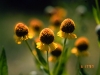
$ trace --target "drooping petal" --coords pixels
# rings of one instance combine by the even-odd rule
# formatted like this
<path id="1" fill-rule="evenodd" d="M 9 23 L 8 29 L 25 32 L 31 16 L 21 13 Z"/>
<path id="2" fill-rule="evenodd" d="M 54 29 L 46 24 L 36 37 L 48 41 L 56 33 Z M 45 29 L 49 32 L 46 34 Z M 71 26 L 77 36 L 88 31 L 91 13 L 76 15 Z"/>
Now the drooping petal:
<path id="1" fill-rule="evenodd" d="M 51 50 L 55 50 L 57 48 L 57 44 L 53 42 L 49 45 L 50 49 Z"/>
<path id="2" fill-rule="evenodd" d="M 71 53 L 76 54 L 74 55 L 78 56 L 78 52 L 77 48 L 73 48 L 71 51 Z"/>
<path id="3" fill-rule="evenodd" d="M 64 38 L 65 33 L 60 30 L 57 34 L 59 37 Z"/>
<path id="4" fill-rule="evenodd" d="M 50 56 L 48 59 L 48 61 L 52 62 L 56 62 L 57 58 L 53 56 Z"/>
<path id="5" fill-rule="evenodd" d="M 37 42 L 36 44 L 38 49 L 42 50 L 41 49 L 41 47 L 44 45 L 40 42 Z"/>
<path id="6" fill-rule="evenodd" d="M 15 42 L 18 44 L 21 44 L 22 39 L 20 38 L 22 37 L 16 37 L 18 36 L 14 35 Z"/>
<path id="7" fill-rule="evenodd" d="M 77 36 L 75 34 L 71 33 L 66 33 L 66 38 L 71 39 L 77 38 Z"/>
<path id="8" fill-rule="evenodd" d="M 71 52 L 72 53 L 76 55 L 77 56 L 88 56 L 89 55 L 88 51 L 84 51 L 80 52 L 76 47 L 72 49 Z"/>
<path id="9" fill-rule="evenodd" d="M 35 35 L 35 31 L 34 33 L 31 28 L 29 30 L 28 36 L 31 40 Z"/>
<path id="10" fill-rule="evenodd" d="M 49 49 L 48 45 L 41 43 L 43 42 L 37 42 L 39 43 L 35 43 L 37 44 L 37 48 L 43 51 L 48 51 Z"/>

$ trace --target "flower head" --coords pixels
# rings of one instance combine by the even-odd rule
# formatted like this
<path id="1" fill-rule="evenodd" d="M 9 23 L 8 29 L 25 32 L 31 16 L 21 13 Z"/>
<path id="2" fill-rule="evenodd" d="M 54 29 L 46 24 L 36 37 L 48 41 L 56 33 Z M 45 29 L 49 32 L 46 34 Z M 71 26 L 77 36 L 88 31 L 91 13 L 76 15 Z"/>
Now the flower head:
<path id="1" fill-rule="evenodd" d="M 37 48 L 41 49 L 39 50 L 44 50 L 48 51 L 50 47 L 51 50 L 55 50 L 57 46 L 56 45 L 53 41 L 54 41 L 54 34 L 52 30 L 48 28 L 44 28 L 40 33 L 39 37 L 40 41 L 40 42 L 37 43 Z"/>
<path id="2" fill-rule="evenodd" d="M 65 18 L 67 14 L 67 12 L 64 8 L 60 7 L 55 7 L 55 11 L 56 9 L 55 14 L 62 18 Z"/>
<path id="3" fill-rule="evenodd" d="M 50 19 L 51 24 L 55 26 L 55 27 L 59 27 L 62 21 L 62 18 L 56 15 L 53 15 Z"/>
<path id="4" fill-rule="evenodd" d="M 77 56 L 81 55 L 86 56 L 88 55 L 88 50 L 87 52 L 89 45 L 88 39 L 84 37 L 81 37 L 77 39 L 75 43 L 75 48 L 72 49 L 72 53 L 76 54 Z"/>
<path id="5" fill-rule="evenodd" d="M 69 18 L 66 19 L 61 23 L 60 30 L 57 34 L 58 34 L 58 36 L 65 38 L 71 39 L 72 38 L 77 38 L 77 36 L 76 35 L 72 33 L 75 29 L 75 24 L 73 20 Z"/>
<path id="6" fill-rule="evenodd" d="M 60 56 L 62 52 L 62 46 L 59 44 L 57 44 L 57 48 L 49 53 L 51 53 L 51 57 L 50 55 L 49 60 L 50 61 L 52 62 L 53 60 L 53 62 L 57 60 Z"/>
<path id="7" fill-rule="evenodd" d="M 21 41 L 24 40 L 28 39 L 28 34 L 29 30 L 27 26 L 22 23 L 18 23 L 17 25 L 16 23 L 15 29 L 15 31 L 14 29 L 16 36 L 15 34 L 16 40 L 16 42 L 19 44 L 21 44 Z"/>
<path id="8" fill-rule="evenodd" d="M 57 48 L 54 50 L 50 52 L 52 56 L 59 57 L 61 55 L 62 51 L 62 46 L 59 44 L 57 44 Z"/>
<path id="9" fill-rule="evenodd" d="M 29 30 L 29 34 L 32 39 L 35 35 L 35 34 L 39 34 L 39 33 L 41 30 L 43 26 L 43 22 L 41 20 L 37 19 L 33 19 L 30 21 Z"/>

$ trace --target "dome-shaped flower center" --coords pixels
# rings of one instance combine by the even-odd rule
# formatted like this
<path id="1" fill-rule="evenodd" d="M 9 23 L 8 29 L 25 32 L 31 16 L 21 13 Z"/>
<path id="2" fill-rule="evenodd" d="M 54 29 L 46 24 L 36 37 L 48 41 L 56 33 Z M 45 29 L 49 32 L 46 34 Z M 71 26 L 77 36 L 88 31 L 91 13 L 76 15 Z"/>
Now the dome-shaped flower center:
<path id="1" fill-rule="evenodd" d="M 60 28 L 63 32 L 68 33 L 72 33 L 75 29 L 75 25 L 72 19 L 66 19 L 61 23 L 61 27 Z"/>
<path id="2" fill-rule="evenodd" d="M 28 35 L 28 27 L 22 23 L 18 23 L 15 28 L 15 32 L 18 37 L 23 37 L 27 35 Z"/>
<path id="3" fill-rule="evenodd" d="M 87 38 L 83 37 L 80 37 L 80 38 L 76 40 L 75 45 L 79 51 L 86 51 L 87 50 L 89 46 L 89 42 L 88 42 Z"/>
<path id="4" fill-rule="evenodd" d="M 54 40 L 54 34 L 52 30 L 48 28 L 43 29 L 40 33 L 40 41 L 46 44 L 51 44 Z"/>

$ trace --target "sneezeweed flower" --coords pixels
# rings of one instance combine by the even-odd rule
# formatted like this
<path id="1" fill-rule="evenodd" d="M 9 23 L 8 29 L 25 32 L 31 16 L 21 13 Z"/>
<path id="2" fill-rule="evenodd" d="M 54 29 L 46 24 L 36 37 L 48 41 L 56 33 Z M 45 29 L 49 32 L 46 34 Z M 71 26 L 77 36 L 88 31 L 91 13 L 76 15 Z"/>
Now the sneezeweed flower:
<path id="1" fill-rule="evenodd" d="M 50 27 L 52 30 L 56 30 L 59 29 L 60 26 L 63 19 L 63 18 L 60 17 L 56 15 L 54 15 L 50 17 L 50 25 L 51 23 Z"/>
<path id="2" fill-rule="evenodd" d="M 16 42 L 19 44 L 21 44 L 22 39 L 23 40 L 27 40 L 29 38 L 28 35 L 29 29 L 28 28 L 25 24 L 21 23 L 17 23 L 14 30 L 15 34 Z"/>
<path id="3" fill-rule="evenodd" d="M 89 55 L 88 51 L 89 43 L 88 39 L 84 37 L 81 37 L 77 39 L 75 43 L 75 47 L 73 48 L 71 52 L 75 54 L 77 56 L 88 56 Z"/>
<path id="4" fill-rule="evenodd" d="M 62 46 L 59 44 L 57 44 L 57 48 L 49 53 L 51 53 L 51 57 L 50 55 L 49 60 L 51 62 L 55 62 L 58 58 L 59 59 L 60 56 L 62 52 Z"/>
<path id="5" fill-rule="evenodd" d="M 75 31 L 75 24 L 73 20 L 69 18 L 66 19 L 61 23 L 60 30 L 57 34 L 59 37 L 71 39 L 73 38 L 77 38 L 78 37 L 74 34 L 73 33 L 74 29 Z"/>
<path id="6" fill-rule="evenodd" d="M 55 7 L 56 11 L 55 14 L 62 18 L 65 18 L 67 15 L 67 11 L 62 7 Z"/>
<path id="7" fill-rule="evenodd" d="M 41 30 L 43 26 L 43 22 L 41 20 L 37 19 L 33 19 L 30 21 L 29 28 L 29 34 L 32 39 L 37 33 L 38 35 Z"/>
<path id="8" fill-rule="evenodd" d="M 56 43 L 52 42 L 54 41 L 54 34 L 52 30 L 48 28 L 44 28 L 40 33 L 39 37 L 40 41 L 40 42 L 35 43 L 37 44 L 37 48 L 43 51 L 49 51 L 49 47 L 50 49 L 51 50 L 55 50 L 57 47 Z"/>

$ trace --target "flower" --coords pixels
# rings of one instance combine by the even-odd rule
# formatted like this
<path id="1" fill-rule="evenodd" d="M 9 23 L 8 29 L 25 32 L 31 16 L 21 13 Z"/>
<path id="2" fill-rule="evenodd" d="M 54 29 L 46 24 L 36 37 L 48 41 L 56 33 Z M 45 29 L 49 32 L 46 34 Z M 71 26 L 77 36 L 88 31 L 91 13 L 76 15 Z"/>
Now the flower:
<path id="1" fill-rule="evenodd" d="M 52 17 L 51 15 L 50 22 L 51 23 L 50 27 L 52 30 L 56 30 L 59 29 L 61 23 L 63 19 L 63 18 L 60 17 L 56 15 L 53 15 Z"/>
<path id="2" fill-rule="evenodd" d="M 76 35 L 72 33 L 75 29 L 75 24 L 73 20 L 69 18 L 66 19 L 61 23 L 60 30 L 57 34 L 59 37 L 68 38 L 68 39 L 77 38 L 77 36 Z"/>
<path id="3" fill-rule="evenodd" d="M 57 44 L 57 48 L 49 53 L 51 53 L 51 56 L 49 57 L 49 61 L 52 62 L 56 61 L 60 56 L 62 52 L 62 46 L 59 44 Z"/>
<path id="4" fill-rule="evenodd" d="M 88 39 L 84 37 L 81 37 L 77 39 L 75 43 L 75 47 L 73 48 L 71 52 L 75 54 L 77 56 L 88 56 L 89 55 L 88 51 L 89 43 Z"/>
<path id="5" fill-rule="evenodd" d="M 65 18 L 67 16 L 67 12 L 64 8 L 60 7 L 55 7 L 55 14 L 62 18 Z"/>
<path id="6" fill-rule="evenodd" d="M 22 39 L 23 40 L 27 40 L 28 38 L 28 34 L 29 30 L 27 26 L 25 24 L 21 23 L 17 23 L 14 30 L 16 35 L 15 34 L 16 42 L 19 44 L 21 44 Z"/>
<path id="7" fill-rule="evenodd" d="M 54 34 L 52 30 L 48 28 L 44 28 L 40 33 L 39 37 L 40 41 L 40 42 L 35 43 L 37 44 L 37 48 L 43 51 L 49 51 L 49 47 L 50 49 L 51 50 L 55 50 L 57 47 L 56 43 L 52 42 L 54 41 Z"/>
<path id="8" fill-rule="evenodd" d="M 41 20 L 37 19 L 33 19 L 30 21 L 29 28 L 29 37 L 32 38 L 33 38 L 37 33 L 38 35 L 41 30 L 43 26 L 43 22 Z"/>

